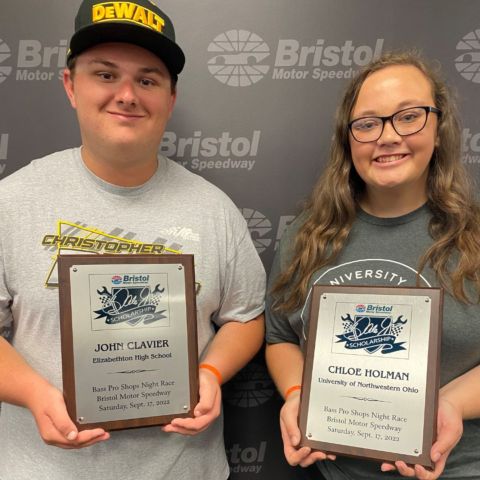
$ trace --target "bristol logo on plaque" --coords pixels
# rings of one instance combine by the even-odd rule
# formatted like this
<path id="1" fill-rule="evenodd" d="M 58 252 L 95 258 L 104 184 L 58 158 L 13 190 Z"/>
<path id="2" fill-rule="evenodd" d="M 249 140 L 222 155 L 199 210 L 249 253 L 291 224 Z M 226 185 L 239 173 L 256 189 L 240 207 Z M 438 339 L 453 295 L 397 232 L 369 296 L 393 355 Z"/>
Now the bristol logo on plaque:
<path id="1" fill-rule="evenodd" d="M 391 314 L 377 315 L 371 315 L 369 312 L 371 305 L 365 306 L 361 305 L 361 309 L 356 308 L 356 310 L 363 310 L 367 314 L 357 315 L 352 319 L 349 313 L 342 317 L 344 332 L 336 337 L 338 338 L 337 343 L 345 342 L 344 347 L 349 350 L 357 350 L 362 349 L 368 353 L 372 354 L 378 351 L 383 354 L 390 354 L 397 351 L 406 350 L 404 346 L 405 342 L 396 342 L 397 338 L 402 331 L 408 320 L 401 315 L 394 321 Z M 380 308 L 376 306 L 376 310 L 392 311 L 391 307 L 384 306 Z"/>
<path id="2" fill-rule="evenodd" d="M 149 286 L 132 286 L 112 287 L 110 292 L 105 285 L 102 290 L 97 290 L 98 295 L 103 308 L 93 312 L 98 315 L 95 320 L 105 318 L 106 325 L 116 325 L 122 323 L 132 326 L 143 325 L 149 325 L 162 319 L 166 318 L 165 309 L 157 311 L 157 307 L 165 290 L 158 283 L 152 292 Z M 114 283 L 118 280 L 114 277 L 111 282 Z"/>

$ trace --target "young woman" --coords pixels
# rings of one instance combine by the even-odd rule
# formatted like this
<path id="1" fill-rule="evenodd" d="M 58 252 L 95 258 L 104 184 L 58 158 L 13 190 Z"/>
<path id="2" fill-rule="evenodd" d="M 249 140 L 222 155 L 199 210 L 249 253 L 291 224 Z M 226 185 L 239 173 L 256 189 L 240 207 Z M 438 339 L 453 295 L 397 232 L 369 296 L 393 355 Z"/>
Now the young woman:
<path id="1" fill-rule="evenodd" d="M 285 401 L 280 417 L 285 456 L 291 465 L 307 466 L 315 462 L 326 479 L 364 479 L 412 477 L 427 480 L 439 478 L 466 479 L 480 478 L 480 365 L 480 310 L 478 302 L 480 291 L 480 209 L 474 200 L 460 157 L 461 135 L 452 96 L 436 72 L 414 53 L 388 53 L 366 67 L 349 85 L 339 108 L 329 162 L 302 214 L 295 220 L 284 235 L 272 269 L 267 312 L 267 363 L 272 376 Z M 435 466 L 433 471 L 399 461 L 391 464 L 341 457 L 299 446 L 300 436 L 297 420 L 303 364 L 303 351 L 308 321 L 308 294 L 313 284 L 339 284 L 441 287 L 445 288 L 441 366 L 441 386 L 437 421 L 438 435 L 430 453 Z"/>

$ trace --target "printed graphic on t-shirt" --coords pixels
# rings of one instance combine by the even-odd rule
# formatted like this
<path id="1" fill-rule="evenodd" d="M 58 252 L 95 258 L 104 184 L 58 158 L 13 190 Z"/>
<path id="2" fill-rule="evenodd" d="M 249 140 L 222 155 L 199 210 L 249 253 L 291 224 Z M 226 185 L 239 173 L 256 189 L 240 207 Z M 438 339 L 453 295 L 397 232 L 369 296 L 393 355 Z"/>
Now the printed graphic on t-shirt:
<path id="1" fill-rule="evenodd" d="M 126 230 L 118 228 L 109 233 L 98 228 L 90 226 L 82 222 L 73 222 L 58 220 L 55 233 L 46 234 L 42 240 L 42 245 L 52 253 L 52 260 L 45 281 L 45 287 L 58 287 L 57 259 L 59 255 L 67 253 L 122 254 L 162 254 L 166 253 L 175 254 L 182 253 L 183 245 L 175 242 L 167 246 L 167 240 L 159 238 L 150 243 L 134 239 L 135 234 Z"/>
<path id="2" fill-rule="evenodd" d="M 336 286 L 357 285 L 403 287 L 411 286 L 432 287 L 428 280 L 413 267 L 397 261 L 386 259 L 367 258 L 344 263 L 327 269 L 313 276 L 312 285 L 332 285 Z M 348 327 L 366 335 L 377 329 L 382 332 L 398 330 L 407 316 L 405 314 L 402 318 L 387 316 L 363 316 L 350 312 L 350 320 L 352 324 Z M 311 288 L 301 313 L 302 328 L 304 341 L 306 339 L 308 316 L 310 306 Z M 351 337 L 351 332 L 347 329 L 336 333 L 347 337 Z M 390 347 L 386 342 L 383 348 L 395 348 L 395 340 L 391 339 Z M 419 281 L 417 286 L 417 276 Z"/>

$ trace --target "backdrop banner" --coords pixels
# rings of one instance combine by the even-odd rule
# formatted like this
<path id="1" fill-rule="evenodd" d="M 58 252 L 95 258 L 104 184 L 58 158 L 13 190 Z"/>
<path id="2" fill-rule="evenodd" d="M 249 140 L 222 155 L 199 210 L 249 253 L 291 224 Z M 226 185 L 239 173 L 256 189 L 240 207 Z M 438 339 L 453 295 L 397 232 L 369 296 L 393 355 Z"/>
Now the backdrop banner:
<path id="1" fill-rule="evenodd" d="M 217 185 L 231 197 L 243 213 L 258 251 L 268 271 L 280 238 L 321 172 L 328 154 L 334 114 L 345 84 L 360 68 L 385 50 L 415 46 L 428 57 L 438 61 L 447 80 L 457 90 L 463 123 L 463 159 L 475 180 L 480 177 L 480 118 L 478 114 L 480 87 L 480 23 L 477 0 L 362 0 L 242 0 L 211 0 L 193 1 L 161 0 L 161 5 L 174 22 L 178 41 L 186 55 L 186 66 L 179 79 L 176 109 L 164 135 L 161 152 Z M 80 0 L 23 1 L 5 0 L 2 4 L 0 25 L 0 178 L 7 176 L 32 160 L 54 151 L 80 145 L 80 137 L 74 112 L 68 102 L 61 83 L 69 39 L 73 31 L 73 22 Z M 262 353 L 223 388 L 226 418 L 226 445 L 233 479 L 283 480 L 310 477 L 312 470 L 291 469 L 285 462 L 278 427 L 278 411 L 282 402 L 267 372 Z"/>

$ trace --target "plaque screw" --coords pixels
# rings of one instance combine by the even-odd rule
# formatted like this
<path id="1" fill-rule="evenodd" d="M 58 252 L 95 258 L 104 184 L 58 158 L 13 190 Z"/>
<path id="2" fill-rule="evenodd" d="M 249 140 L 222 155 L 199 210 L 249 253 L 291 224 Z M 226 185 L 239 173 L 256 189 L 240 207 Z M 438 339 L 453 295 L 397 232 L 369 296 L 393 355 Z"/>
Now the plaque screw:
<path id="1" fill-rule="evenodd" d="M 183 266 L 182 268 L 182 265 L 178 265 L 178 270 L 182 270 Z"/>
<path id="2" fill-rule="evenodd" d="M 75 266 L 73 269 L 73 272 L 77 272 L 77 268 Z"/>
<path id="3" fill-rule="evenodd" d="M 430 299 L 430 298 L 427 297 L 425 300 L 426 303 L 429 303 Z"/>
<path id="4" fill-rule="evenodd" d="M 310 433 L 309 432 L 307 436 L 310 438 L 312 438 L 313 435 Z"/>
<path id="5" fill-rule="evenodd" d="M 323 299 L 327 299 L 327 296 L 325 295 L 322 296 Z"/>
<path id="6" fill-rule="evenodd" d="M 79 423 L 83 423 L 85 419 L 84 417 L 79 417 L 78 420 Z"/>
<path id="7" fill-rule="evenodd" d="M 418 454 L 419 453 L 418 449 L 415 449 L 414 452 L 416 454 Z"/>
<path id="8" fill-rule="evenodd" d="M 186 412 L 188 410 L 188 406 L 184 405 L 183 408 Z"/>

